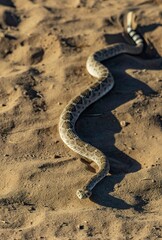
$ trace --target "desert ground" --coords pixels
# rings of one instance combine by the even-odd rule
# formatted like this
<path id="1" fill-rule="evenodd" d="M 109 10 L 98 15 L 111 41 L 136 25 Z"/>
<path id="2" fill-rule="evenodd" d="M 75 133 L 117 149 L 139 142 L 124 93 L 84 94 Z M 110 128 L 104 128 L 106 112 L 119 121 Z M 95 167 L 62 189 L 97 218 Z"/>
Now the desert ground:
<path id="1" fill-rule="evenodd" d="M 0 0 L 0 145 L 0 240 L 36 240 L 40 239 L 49 240 L 127 240 L 131 239 L 140 240 L 153 240 L 162 239 L 162 87 L 162 2 L 157 0 L 138 0 L 134 1 L 124 0 L 15 0 Z M 137 30 L 145 42 L 144 52 L 137 56 L 123 54 L 108 60 L 103 63 L 113 74 L 116 86 L 110 92 L 86 109 L 80 116 L 76 126 L 78 134 L 83 140 L 92 144 L 104 152 L 110 159 L 110 172 L 94 189 L 90 199 L 81 200 L 76 197 L 76 190 L 82 187 L 98 171 L 90 165 L 85 164 L 82 158 L 65 146 L 59 135 L 58 126 L 60 114 L 69 101 L 96 80 L 86 71 L 86 60 L 91 53 L 116 43 L 124 42 L 128 44 L 134 44 L 124 31 L 124 21 L 126 13 L 131 10 L 135 11 L 138 26 Z"/>

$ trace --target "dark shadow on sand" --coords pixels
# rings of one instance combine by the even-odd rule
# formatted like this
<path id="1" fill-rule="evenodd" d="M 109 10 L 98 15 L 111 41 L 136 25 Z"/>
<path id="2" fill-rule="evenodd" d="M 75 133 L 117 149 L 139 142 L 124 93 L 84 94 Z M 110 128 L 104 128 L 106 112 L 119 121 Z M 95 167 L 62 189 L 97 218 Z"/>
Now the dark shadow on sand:
<path id="1" fill-rule="evenodd" d="M 153 70 L 157 70 L 162 68 L 162 58 L 156 60 L 156 65 L 155 62 L 150 60 L 147 61 L 144 53 L 140 56 L 132 56 L 125 54 L 123 54 L 110 60 L 104 62 L 104 65 L 107 66 L 110 71 L 114 77 L 115 82 L 115 86 L 108 94 L 85 110 L 78 120 L 77 127 L 77 131 L 79 135 L 83 140 L 92 144 L 105 153 L 106 156 L 115 159 L 119 162 L 119 168 L 115 169 L 111 163 L 111 158 L 110 161 L 110 165 L 112 165 L 111 172 L 112 175 L 104 178 L 93 190 L 93 194 L 90 199 L 98 204 L 102 206 L 109 207 L 117 209 L 126 209 L 133 208 L 137 211 L 142 211 L 145 203 L 141 203 L 139 199 L 137 199 L 138 204 L 132 206 L 121 199 L 115 197 L 109 194 L 114 191 L 114 186 L 122 181 L 126 174 L 134 172 L 140 170 L 141 166 L 138 160 L 133 159 L 123 152 L 116 148 L 114 135 L 122 130 L 119 122 L 115 116 L 110 112 L 115 109 L 121 105 L 135 98 L 135 93 L 140 90 L 142 91 L 145 96 L 156 95 L 157 93 L 147 85 L 136 78 L 134 78 L 126 73 L 126 69 L 136 69 L 141 70 L 146 69 Z M 119 37 L 118 40 L 119 43 Z"/>
<path id="2" fill-rule="evenodd" d="M 14 1 L 8 0 L 0 0 L 0 5 L 7 6 L 7 7 L 11 7 L 15 8 L 15 6 L 13 2 Z"/>

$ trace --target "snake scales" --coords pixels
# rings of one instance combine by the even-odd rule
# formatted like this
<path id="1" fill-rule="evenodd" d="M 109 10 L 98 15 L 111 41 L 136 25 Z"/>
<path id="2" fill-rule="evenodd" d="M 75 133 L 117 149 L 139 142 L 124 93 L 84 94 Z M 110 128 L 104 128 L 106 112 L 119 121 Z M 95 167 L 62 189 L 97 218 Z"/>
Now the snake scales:
<path id="1" fill-rule="evenodd" d="M 99 169 L 98 173 L 91 178 L 83 187 L 82 189 L 78 189 L 76 193 L 79 199 L 89 198 L 92 194 L 92 190 L 95 186 L 98 183 L 107 175 L 110 169 L 109 158 L 102 153 L 101 151 L 90 144 L 85 142 L 81 139 L 80 139 L 75 130 L 75 124 L 80 114 L 91 104 L 109 92 L 113 88 L 114 82 L 113 77 L 109 71 L 101 62 L 104 60 L 109 59 L 120 54 L 125 53 L 136 55 L 141 53 L 143 49 L 144 44 L 142 39 L 135 31 L 132 26 L 133 16 L 134 18 L 133 12 L 128 12 L 127 17 L 127 25 L 126 29 L 127 33 L 135 43 L 134 45 L 130 45 L 123 43 L 115 44 L 105 49 L 100 50 L 96 52 L 89 56 L 87 60 L 86 67 L 88 71 L 93 77 L 97 78 L 96 82 L 90 86 L 78 96 L 71 100 L 68 104 L 64 109 L 60 117 L 59 126 L 59 130 L 60 136 L 64 143 L 72 150 L 80 155 L 84 158 L 89 162 L 94 162 L 98 165 Z"/>

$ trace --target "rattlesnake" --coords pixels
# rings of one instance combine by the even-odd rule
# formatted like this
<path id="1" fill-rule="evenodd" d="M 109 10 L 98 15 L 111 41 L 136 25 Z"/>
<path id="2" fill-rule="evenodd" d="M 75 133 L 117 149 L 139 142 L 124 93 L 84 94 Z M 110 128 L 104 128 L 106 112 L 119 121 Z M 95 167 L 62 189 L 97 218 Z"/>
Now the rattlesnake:
<path id="1" fill-rule="evenodd" d="M 109 71 L 101 62 L 102 61 L 113 57 L 123 53 L 133 54 L 134 55 L 139 54 L 142 52 L 144 44 L 142 39 L 136 32 L 133 28 L 132 25 L 134 19 L 134 15 L 132 11 L 127 13 L 127 25 L 126 30 L 128 34 L 132 39 L 136 45 L 130 45 L 123 43 L 115 44 L 105 49 L 100 50 L 96 52 L 89 56 L 87 60 L 86 67 L 89 73 L 97 79 L 97 81 L 89 87 L 78 96 L 71 100 L 68 104 L 64 109 L 60 117 L 59 126 L 59 130 L 60 136 L 64 143 L 71 149 L 75 152 L 82 156 L 86 161 L 90 162 L 94 162 L 98 165 L 99 169 L 98 173 L 91 178 L 84 186 L 82 189 L 78 189 L 76 193 L 79 199 L 88 198 L 92 195 L 92 190 L 98 182 L 100 182 L 108 173 L 110 169 L 109 158 L 104 155 L 100 150 L 90 144 L 85 142 L 81 139 L 80 139 L 75 130 L 75 124 L 80 114 L 91 104 L 103 96 L 107 93 L 113 88 L 114 82 L 113 77 Z"/>

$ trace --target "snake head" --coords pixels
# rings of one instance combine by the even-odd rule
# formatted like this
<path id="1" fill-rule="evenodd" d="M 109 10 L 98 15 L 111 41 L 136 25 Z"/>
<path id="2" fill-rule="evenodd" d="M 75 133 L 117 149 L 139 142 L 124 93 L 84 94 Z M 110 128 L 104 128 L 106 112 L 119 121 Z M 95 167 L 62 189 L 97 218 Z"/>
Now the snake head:
<path id="1" fill-rule="evenodd" d="M 76 194 L 79 199 L 85 199 L 90 197 L 92 193 L 92 192 L 86 189 L 78 189 L 76 193 Z"/>

